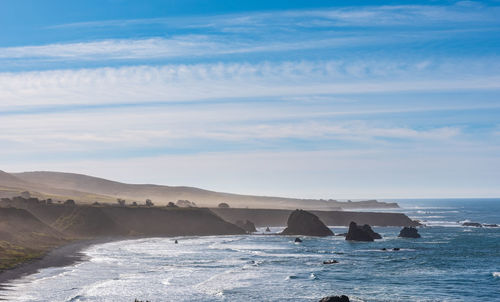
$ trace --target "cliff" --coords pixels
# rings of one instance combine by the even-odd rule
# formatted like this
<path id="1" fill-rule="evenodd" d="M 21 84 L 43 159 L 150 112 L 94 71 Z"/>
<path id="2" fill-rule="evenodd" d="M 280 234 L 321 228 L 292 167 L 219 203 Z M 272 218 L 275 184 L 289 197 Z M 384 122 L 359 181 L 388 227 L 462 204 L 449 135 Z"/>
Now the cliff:
<path id="1" fill-rule="evenodd" d="M 17 197 L 15 200 L 5 199 L 0 200 L 0 255 L 0 270 L 11 267 L 33 258 L 38 258 L 50 249 L 75 239 L 85 239 L 114 237 L 159 236 L 219 235 L 246 234 L 244 230 L 224 220 L 206 208 L 131 207 L 107 206 L 77 206 L 54 204 L 44 204 L 35 198 L 26 199 Z"/>
<path id="2" fill-rule="evenodd" d="M 349 226 L 350 221 L 354 221 L 360 224 L 367 224 L 377 226 L 419 226 L 418 222 L 412 220 L 407 216 L 401 213 L 360 212 L 342 211 L 308 211 L 315 215 L 325 224 L 331 226 Z M 226 221 L 249 220 L 253 222 L 257 227 L 278 226 L 286 226 L 289 215 L 292 211 L 288 210 L 266 209 L 247 209 L 225 208 L 213 208 L 212 211 Z"/>
<path id="3" fill-rule="evenodd" d="M 45 224 L 25 209 L 7 208 L 0 208 L 0 271 L 31 259 L 41 257 L 45 251 L 64 243 L 67 242 L 63 234 Z"/>

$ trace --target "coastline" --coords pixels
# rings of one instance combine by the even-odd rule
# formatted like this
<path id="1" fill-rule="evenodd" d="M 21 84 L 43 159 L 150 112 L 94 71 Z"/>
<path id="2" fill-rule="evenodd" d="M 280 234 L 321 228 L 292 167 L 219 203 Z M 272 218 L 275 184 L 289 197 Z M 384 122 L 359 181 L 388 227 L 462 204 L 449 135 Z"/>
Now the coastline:
<path id="1" fill-rule="evenodd" d="M 33 274 L 44 268 L 66 266 L 85 260 L 85 255 L 80 251 L 92 245 L 125 239 L 114 237 L 111 238 L 85 239 L 73 241 L 48 251 L 43 257 L 37 259 L 33 259 L 27 262 L 21 264 L 13 268 L 4 271 L 0 273 L 0 292 L 9 289 L 7 283 L 25 276 Z"/>

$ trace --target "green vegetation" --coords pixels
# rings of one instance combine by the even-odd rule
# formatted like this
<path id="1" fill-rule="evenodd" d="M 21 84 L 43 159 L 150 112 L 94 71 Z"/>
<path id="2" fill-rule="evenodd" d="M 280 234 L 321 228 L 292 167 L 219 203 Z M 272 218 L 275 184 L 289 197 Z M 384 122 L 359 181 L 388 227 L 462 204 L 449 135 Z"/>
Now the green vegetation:
<path id="1" fill-rule="evenodd" d="M 37 250 L 15 245 L 4 240 L 0 240 L 0 271 L 12 268 L 22 263 L 24 263 L 34 259 L 38 259 L 42 257 L 46 251 L 44 250 Z"/>

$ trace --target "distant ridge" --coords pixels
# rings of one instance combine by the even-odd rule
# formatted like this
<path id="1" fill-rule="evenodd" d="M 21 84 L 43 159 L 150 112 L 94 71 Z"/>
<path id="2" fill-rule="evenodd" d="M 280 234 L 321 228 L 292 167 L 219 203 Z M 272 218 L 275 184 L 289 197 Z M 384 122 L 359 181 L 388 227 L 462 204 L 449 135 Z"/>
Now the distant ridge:
<path id="1" fill-rule="evenodd" d="M 332 200 L 306 199 L 260 196 L 245 195 L 217 192 L 186 186 L 166 186 L 150 184 L 127 184 L 96 177 L 81 174 L 45 171 L 38 171 L 34 172 L 12 173 L 0 172 L 0 197 L 7 197 L 17 195 L 22 191 L 28 191 L 34 196 L 42 198 L 64 199 L 72 199 L 82 203 L 91 203 L 95 201 L 113 203 L 119 198 L 132 202 L 134 201 L 142 203 L 147 199 L 151 199 L 157 205 L 165 205 L 169 202 L 175 202 L 179 200 L 189 200 L 203 207 L 216 207 L 220 203 L 224 202 L 235 208 L 247 208 L 292 209 L 300 208 L 314 210 L 329 210 L 371 208 L 396 208 L 398 204 L 379 202 L 374 200 L 358 202 L 340 202 Z"/>

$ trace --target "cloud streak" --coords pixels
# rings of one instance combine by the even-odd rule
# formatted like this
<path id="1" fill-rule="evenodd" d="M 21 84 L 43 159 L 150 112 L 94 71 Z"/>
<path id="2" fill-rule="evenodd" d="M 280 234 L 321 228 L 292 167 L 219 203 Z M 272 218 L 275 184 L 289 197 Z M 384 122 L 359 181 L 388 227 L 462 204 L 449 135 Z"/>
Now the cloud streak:
<path id="1" fill-rule="evenodd" d="M 0 73 L 0 108 L 21 108 L 27 106 L 128 103 L 139 102 L 165 102 L 203 100 L 222 98 L 240 98 L 313 95 L 314 94 L 350 94 L 413 91 L 485 90 L 500 89 L 499 76 L 484 71 L 499 68 L 494 60 L 462 62 L 413 63 L 389 61 L 357 62 L 330 61 L 324 62 L 312 62 L 308 61 L 252 64 L 244 63 L 232 63 L 150 66 L 45 71 L 14 73 Z"/>

